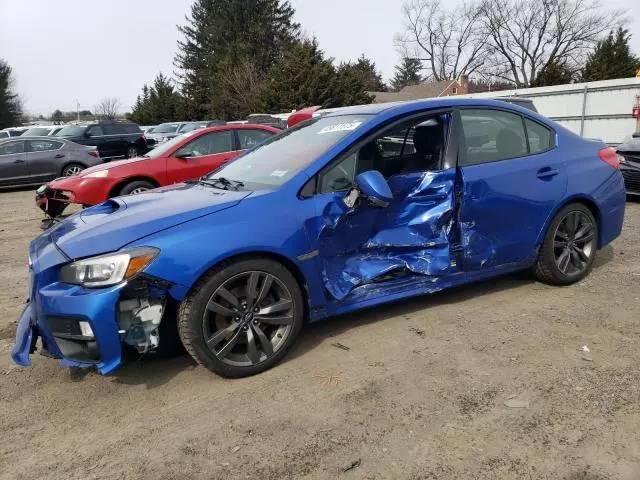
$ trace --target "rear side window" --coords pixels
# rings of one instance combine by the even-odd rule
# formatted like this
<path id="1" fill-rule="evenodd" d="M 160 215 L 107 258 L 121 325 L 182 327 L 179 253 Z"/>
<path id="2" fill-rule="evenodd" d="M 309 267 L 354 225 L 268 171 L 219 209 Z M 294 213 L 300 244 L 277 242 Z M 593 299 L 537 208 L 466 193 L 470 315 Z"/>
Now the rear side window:
<path id="1" fill-rule="evenodd" d="M 11 141 L 0 144 L 0 156 L 5 155 L 17 154 L 24 153 L 24 141 Z"/>
<path id="2" fill-rule="evenodd" d="M 102 129 L 105 135 L 115 135 L 124 133 L 123 129 L 120 126 L 112 124 L 104 124 L 103 126 L 102 124 Z"/>
<path id="3" fill-rule="evenodd" d="M 122 124 L 122 126 L 124 133 L 130 134 L 141 133 L 142 131 L 139 126 L 135 124 L 125 123 L 126 124 Z"/>
<path id="4" fill-rule="evenodd" d="M 529 119 L 525 119 L 525 123 L 528 136 L 530 154 L 540 153 L 548 150 L 554 147 L 555 140 L 555 136 L 553 131 L 542 125 Z"/>
<path id="5" fill-rule="evenodd" d="M 241 150 L 248 149 L 252 148 L 273 135 L 273 133 L 263 130 L 256 130 L 242 129 L 237 131 L 238 136 Z"/>
<path id="6" fill-rule="evenodd" d="M 28 142 L 29 146 L 29 151 L 34 152 L 38 152 L 58 150 L 63 146 L 62 142 L 50 140 L 31 140 Z"/>
<path id="7" fill-rule="evenodd" d="M 87 132 L 90 136 L 100 136 L 104 135 L 104 131 L 100 125 L 94 125 L 89 128 Z"/>
<path id="8" fill-rule="evenodd" d="M 175 155 L 177 157 L 181 156 L 196 157 L 221 153 L 228 152 L 233 150 L 233 140 L 232 131 L 223 131 L 221 132 L 215 132 L 202 135 L 181 148 Z"/>
<path id="9" fill-rule="evenodd" d="M 469 109 L 461 111 L 461 119 L 466 150 L 466 154 L 462 160 L 463 165 L 472 165 L 520 157 L 527 155 L 526 137 L 522 117 L 519 115 L 498 110 Z"/>

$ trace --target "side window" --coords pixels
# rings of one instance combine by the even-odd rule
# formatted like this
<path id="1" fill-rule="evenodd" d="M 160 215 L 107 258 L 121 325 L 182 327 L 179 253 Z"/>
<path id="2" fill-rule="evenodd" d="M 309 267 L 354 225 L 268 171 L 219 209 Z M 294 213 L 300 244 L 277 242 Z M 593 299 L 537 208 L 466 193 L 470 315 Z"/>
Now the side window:
<path id="1" fill-rule="evenodd" d="M 525 118 L 525 123 L 527 131 L 529 143 L 529 148 L 530 154 L 540 153 L 548 150 L 554 147 L 555 139 L 554 132 L 546 127 L 534 121 Z"/>
<path id="2" fill-rule="evenodd" d="M 24 141 L 11 141 L 13 142 L 8 142 L 0 144 L 0 156 L 5 155 L 24 153 Z"/>
<path id="3" fill-rule="evenodd" d="M 522 117 L 519 115 L 498 110 L 469 109 L 461 111 L 461 118 L 466 149 L 466 154 L 462 161 L 463 165 L 472 165 L 514 158 L 527 155 L 526 139 Z"/>
<path id="4" fill-rule="evenodd" d="M 321 175 L 319 193 L 328 193 L 346 190 L 353 184 L 355 177 L 357 158 L 357 152 L 353 152 L 331 167 Z"/>
<path id="5" fill-rule="evenodd" d="M 98 125 L 93 125 L 95 126 L 90 127 L 88 131 L 89 135 L 94 137 L 96 136 L 100 136 L 104 135 L 104 133 L 102 127 Z"/>
<path id="6" fill-rule="evenodd" d="M 273 135 L 273 133 L 263 130 L 236 130 L 239 138 L 240 148 L 241 150 L 248 149 L 252 148 Z"/>
<path id="7" fill-rule="evenodd" d="M 122 133 L 121 129 L 118 128 L 118 125 L 112 124 L 106 124 L 101 126 L 102 130 L 105 135 L 117 135 Z M 94 128 L 96 127 L 92 127 L 92 129 Z"/>
<path id="8" fill-rule="evenodd" d="M 215 132 L 202 135 L 181 148 L 175 155 L 177 157 L 195 157 L 207 155 L 211 155 L 221 153 L 228 152 L 233 150 L 233 132 L 229 130 L 230 131 Z"/>
<path id="9" fill-rule="evenodd" d="M 41 140 L 30 140 L 29 143 L 29 151 L 34 152 L 52 151 L 60 149 L 63 145 L 62 143 L 57 141 Z"/>

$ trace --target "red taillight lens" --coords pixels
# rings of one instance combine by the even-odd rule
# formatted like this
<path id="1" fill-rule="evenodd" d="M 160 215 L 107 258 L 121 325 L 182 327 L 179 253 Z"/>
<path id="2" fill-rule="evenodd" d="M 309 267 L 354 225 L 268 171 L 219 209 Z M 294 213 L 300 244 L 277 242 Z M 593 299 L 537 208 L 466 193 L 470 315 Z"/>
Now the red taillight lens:
<path id="1" fill-rule="evenodd" d="M 617 153 L 615 149 L 609 147 L 600 150 L 598 154 L 600 159 L 614 168 L 619 170 L 620 164 Z"/>
<path id="2" fill-rule="evenodd" d="M 99 158 L 99 154 L 98 151 L 89 151 L 88 154 L 93 157 L 98 158 Z"/>

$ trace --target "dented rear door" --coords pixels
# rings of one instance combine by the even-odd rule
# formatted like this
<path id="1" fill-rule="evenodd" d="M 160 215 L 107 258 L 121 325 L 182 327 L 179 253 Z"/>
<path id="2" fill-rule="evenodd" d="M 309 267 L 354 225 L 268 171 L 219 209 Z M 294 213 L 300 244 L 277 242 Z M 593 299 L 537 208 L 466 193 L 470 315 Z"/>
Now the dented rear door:
<path id="1" fill-rule="evenodd" d="M 549 129 L 550 144 L 542 148 L 534 142 L 534 131 L 528 132 L 523 117 L 515 112 L 490 109 L 467 108 L 458 110 L 455 121 L 460 122 L 460 149 L 459 162 L 460 178 L 459 195 L 460 211 L 459 216 L 460 244 L 463 255 L 461 268 L 466 271 L 473 271 L 500 266 L 523 264 L 531 261 L 536 257 L 538 240 L 551 214 L 565 194 L 567 182 L 567 176 L 563 160 L 558 154 L 555 144 L 555 132 Z"/>

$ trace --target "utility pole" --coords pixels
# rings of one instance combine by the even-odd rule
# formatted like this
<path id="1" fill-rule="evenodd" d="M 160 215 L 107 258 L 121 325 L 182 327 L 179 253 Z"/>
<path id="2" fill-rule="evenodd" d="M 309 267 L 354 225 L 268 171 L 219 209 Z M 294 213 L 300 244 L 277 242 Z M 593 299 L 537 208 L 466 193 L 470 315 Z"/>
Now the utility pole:
<path id="1" fill-rule="evenodd" d="M 78 99 L 76 99 L 77 115 L 77 120 L 78 124 L 80 120 L 79 110 L 79 106 L 80 106 Z"/>

